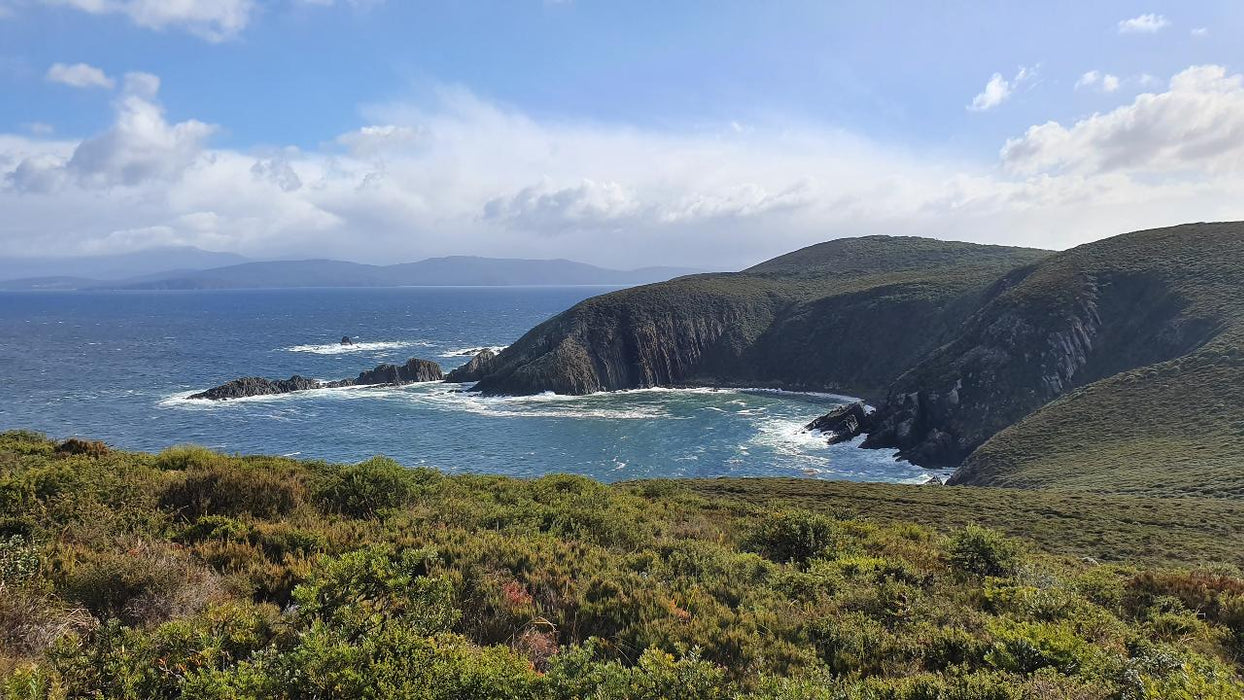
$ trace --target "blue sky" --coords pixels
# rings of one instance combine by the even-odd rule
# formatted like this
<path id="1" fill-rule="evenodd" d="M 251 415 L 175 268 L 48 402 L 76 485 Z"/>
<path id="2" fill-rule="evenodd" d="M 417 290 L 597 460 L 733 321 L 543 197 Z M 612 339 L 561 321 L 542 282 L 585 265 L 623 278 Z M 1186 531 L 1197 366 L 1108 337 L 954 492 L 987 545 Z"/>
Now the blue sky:
<path id="1" fill-rule="evenodd" d="M 11 215 L 0 226 L 0 255 L 98 253 L 182 243 L 261 257 L 335 256 L 368 261 L 457 253 L 573 257 L 603 264 L 738 265 L 842 234 L 899 233 L 1060 248 L 1134 228 L 1191 220 L 1244 217 L 1239 201 L 1243 140 L 1244 5 L 1237 2 L 906 2 L 697 2 L 297 0 L 0 0 L 0 203 Z"/>

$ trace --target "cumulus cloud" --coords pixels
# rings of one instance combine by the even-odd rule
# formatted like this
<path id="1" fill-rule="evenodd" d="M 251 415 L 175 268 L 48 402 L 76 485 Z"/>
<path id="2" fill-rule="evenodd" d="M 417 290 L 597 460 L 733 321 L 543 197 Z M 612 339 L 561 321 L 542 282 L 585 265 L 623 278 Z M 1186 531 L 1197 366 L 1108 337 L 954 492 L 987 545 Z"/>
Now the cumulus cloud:
<path id="1" fill-rule="evenodd" d="M 48 81 L 62 84 L 78 88 L 97 88 L 112 89 L 115 85 L 115 81 L 98 68 L 84 63 L 69 64 L 55 63 L 48 70 L 45 76 Z"/>
<path id="2" fill-rule="evenodd" d="M 1000 73 L 994 73 L 982 91 L 975 96 L 968 108 L 972 111 L 987 111 L 1000 105 L 1011 97 L 1015 89 L 1022 83 L 1032 78 L 1035 74 L 1035 69 L 1021 67 L 1013 79 L 1008 80 Z"/>
<path id="3" fill-rule="evenodd" d="M 211 127 L 196 121 L 170 122 L 158 103 L 154 76 L 130 76 L 116 101 L 114 125 L 83 142 L 0 134 L 1 254 L 109 252 L 181 243 L 263 257 L 310 255 L 387 262 L 450 254 L 572 258 L 618 267 L 660 263 L 736 267 L 831 237 L 879 233 L 1062 247 L 1121 231 L 1189 220 L 1244 218 L 1244 173 L 1216 157 L 1182 154 L 1187 167 L 1170 178 L 1143 157 L 1128 167 L 1104 167 L 1106 156 L 1087 164 L 1075 160 L 1075 148 L 1030 154 L 1043 168 L 1021 168 L 1019 145 L 1003 159 L 1006 168 L 892 150 L 853 134 L 819 124 L 756 120 L 740 131 L 728 123 L 682 131 L 533 117 L 457 88 L 413 101 L 370 105 L 361 110 L 359 128 L 316 149 L 275 148 L 252 152 L 210 147 Z M 1230 111 L 1203 110 L 1240 92 L 1238 77 L 1195 68 L 1172 81 L 1171 89 L 1124 107 L 1179 101 L 1192 142 L 1221 155 L 1224 144 L 1200 136 L 1215 129 L 1200 118 L 1231 124 Z M 1093 139 L 1072 124 L 1065 138 L 1109 151 L 1109 134 Z"/>
<path id="4" fill-rule="evenodd" d="M 1165 16 L 1159 14 L 1147 13 L 1129 19 L 1121 20 L 1117 25 L 1117 29 L 1120 34 L 1154 34 L 1169 26 L 1170 22 Z"/>
<path id="5" fill-rule="evenodd" d="M 1007 141 L 1001 152 L 1003 162 L 1012 172 L 1029 173 L 1048 171 L 1095 173 L 1114 171 L 1137 171 L 1161 173 L 1194 172 L 1238 172 L 1244 168 L 1244 75 L 1229 75 L 1222 66 L 1207 65 L 1188 68 L 1172 78 L 1167 92 L 1139 94 L 1132 103 L 1103 114 L 1095 114 L 1068 127 L 1054 121 L 1030 127 L 1022 137 Z"/>
<path id="6" fill-rule="evenodd" d="M 18 190 L 30 192 L 51 192 L 72 181 L 84 187 L 97 189 L 118 186 L 133 186 L 152 179 L 175 180 L 200 155 L 206 139 L 215 128 L 194 119 L 171 125 L 165 120 L 163 107 L 156 101 L 159 84 L 157 76 L 144 73 L 129 73 L 125 77 L 122 93 L 115 102 L 116 121 L 108 131 L 80 142 L 68 157 L 44 153 L 22 160 L 7 179 Z"/>
<path id="7" fill-rule="evenodd" d="M 249 23 L 255 7 L 253 0 L 42 0 L 47 4 L 64 6 L 98 15 L 115 14 L 125 16 L 137 26 L 155 30 L 179 28 L 212 42 L 228 40 L 238 35 Z"/>

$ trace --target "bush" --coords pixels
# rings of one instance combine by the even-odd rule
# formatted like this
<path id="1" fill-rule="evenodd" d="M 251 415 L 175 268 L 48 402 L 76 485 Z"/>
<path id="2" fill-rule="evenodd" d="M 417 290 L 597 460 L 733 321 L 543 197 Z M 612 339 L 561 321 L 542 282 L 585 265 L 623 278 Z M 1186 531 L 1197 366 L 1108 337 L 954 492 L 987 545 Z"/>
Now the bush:
<path id="1" fill-rule="evenodd" d="M 65 578 L 62 587 L 66 597 L 78 601 L 97 617 L 103 619 L 117 618 L 128 624 L 148 624 L 197 612 L 211 602 L 225 597 L 217 575 L 191 561 L 184 553 L 173 547 L 159 543 L 139 542 L 125 552 L 100 552 L 87 554 Z"/>
<path id="2" fill-rule="evenodd" d="M 954 535 L 950 541 L 949 556 L 952 567 L 964 573 L 982 576 L 1003 577 L 1016 575 L 1021 562 L 1023 550 L 1017 543 L 999 532 L 973 525 L 969 525 Z"/>
<path id="3" fill-rule="evenodd" d="M 196 464 L 188 467 L 184 476 L 170 484 L 160 496 L 160 506 L 186 519 L 194 519 L 208 515 L 236 516 L 246 514 L 261 518 L 270 518 L 289 513 L 304 501 L 303 487 L 299 482 L 281 474 L 238 464 L 231 460 L 222 459 L 211 463 L 205 467 Z"/>
<path id="4" fill-rule="evenodd" d="M 371 517 L 384 510 L 403 506 L 409 502 L 416 489 L 414 474 L 393 460 L 379 456 L 357 464 L 338 468 L 317 490 L 316 498 L 326 510 L 358 518 Z"/>
<path id="5" fill-rule="evenodd" d="M 795 510 L 778 513 L 766 518 L 744 538 L 744 547 L 778 563 L 794 562 L 801 564 L 821 554 L 835 543 L 836 521 L 827 516 L 802 510 Z"/>
<path id="6" fill-rule="evenodd" d="M 74 455 L 83 455 L 94 458 L 106 456 L 110 451 L 107 445 L 101 441 L 91 441 L 75 438 L 71 438 L 59 444 L 55 450 L 57 454 Z"/>
<path id="7" fill-rule="evenodd" d="M 183 471 L 193 468 L 199 468 L 204 469 L 225 458 L 220 455 L 200 446 L 188 445 L 181 445 L 168 448 L 159 453 L 154 460 L 154 466 L 159 469 L 173 471 Z"/>

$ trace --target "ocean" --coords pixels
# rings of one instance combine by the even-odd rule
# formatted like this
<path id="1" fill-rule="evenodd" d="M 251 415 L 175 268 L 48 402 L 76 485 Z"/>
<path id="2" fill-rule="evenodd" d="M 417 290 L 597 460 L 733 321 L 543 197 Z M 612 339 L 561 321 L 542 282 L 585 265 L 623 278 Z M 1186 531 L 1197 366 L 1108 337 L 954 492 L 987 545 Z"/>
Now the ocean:
<path id="1" fill-rule="evenodd" d="M 471 349 L 505 346 L 542 321 L 581 300 L 611 289 L 598 287 L 318 289 L 244 291 L 0 293 L 0 374 L 6 392 L 0 404 L 0 430 L 33 429 L 58 438 L 77 436 L 102 440 L 119 448 L 154 451 L 189 442 L 229 453 L 262 453 L 352 463 L 381 453 L 410 466 L 527 477 L 556 472 L 577 473 L 605 481 L 658 477 L 776 476 L 919 483 L 935 473 L 894 459 L 890 452 L 831 445 L 799 428 L 849 397 L 746 389 L 651 389 L 582 396 L 481 397 L 453 384 L 431 383 L 395 388 L 344 388 L 216 403 L 186 399 L 191 394 L 240 376 L 345 378 L 383 362 L 402 362 L 413 356 L 438 361 L 447 371 L 469 360 Z M 355 339 L 353 347 L 339 344 L 345 334 Z"/>

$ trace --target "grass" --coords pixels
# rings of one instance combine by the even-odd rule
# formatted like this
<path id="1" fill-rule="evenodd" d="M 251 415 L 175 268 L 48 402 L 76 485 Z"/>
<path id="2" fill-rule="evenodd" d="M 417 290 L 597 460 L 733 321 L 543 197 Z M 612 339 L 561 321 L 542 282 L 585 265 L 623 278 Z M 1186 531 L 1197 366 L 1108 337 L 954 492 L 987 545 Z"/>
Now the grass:
<path id="1" fill-rule="evenodd" d="M 1223 499 L 1168 500 L 979 488 L 910 487 L 789 480 L 644 481 L 607 486 L 584 478 L 558 475 L 529 480 L 408 470 L 382 457 L 347 466 L 270 457 L 232 457 L 189 446 L 155 455 L 117 451 L 85 440 L 62 446 L 37 434 L 0 433 L 0 695 L 6 698 L 268 698 L 351 697 L 702 700 L 1002 698 L 1236 698 L 1243 692 L 1244 580 L 1239 568 L 1244 510 Z"/>

